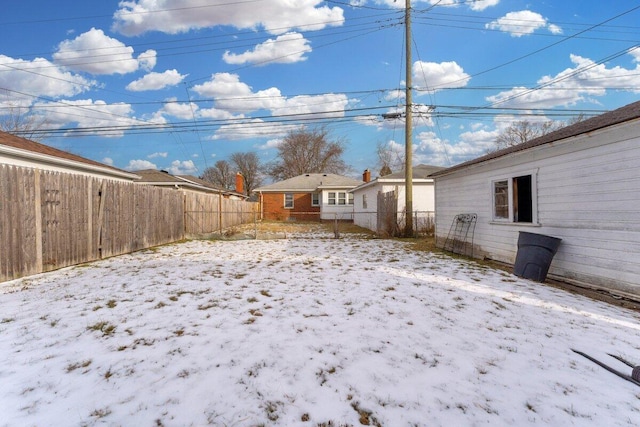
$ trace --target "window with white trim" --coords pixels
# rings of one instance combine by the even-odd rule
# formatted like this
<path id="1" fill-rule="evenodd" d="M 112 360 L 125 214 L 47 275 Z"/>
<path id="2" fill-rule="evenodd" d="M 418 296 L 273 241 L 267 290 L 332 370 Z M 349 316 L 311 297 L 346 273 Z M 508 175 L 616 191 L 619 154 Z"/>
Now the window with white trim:
<path id="1" fill-rule="evenodd" d="M 493 220 L 496 221 L 519 223 L 537 223 L 537 205 L 536 176 L 534 172 L 530 174 L 496 179 L 491 181 L 492 197 Z"/>
<path id="2" fill-rule="evenodd" d="M 328 204 L 331 205 L 336 205 L 336 193 L 334 192 L 328 192 Z"/>
<path id="3" fill-rule="evenodd" d="M 318 193 L 312 193 L 311 198 L 312 198 L 311 205 L 314 206 L 319 206 L 320 204 L 320 194 Z"/>
<path id="4" fill-rule="evenodd" d="M 285 193 L 284 198 L 284 208 L 287 209 L 293 209 L 294 207 L 294 197 L 293 193 Z"/>
<path id="5" fill-rule="evenodd" d="M 367 209 L 368 205 L 367 207 L 367 195 L 365 192 L 362 196 L 362 204 L 364 209 Z"/>
<path id="6" fill-rule="evenodd" d="M 347 193 L 348 195 L 348 203 L 349 205 L 353 205 L 354 203 L 354 194 L 352 193 Z"/>
<path id="7" fill-rule="evenodd" d="M 347 201 L 346 193 L 344 192 L 338 192 L 338 204 L 341 205 L 346 205 Z"/>

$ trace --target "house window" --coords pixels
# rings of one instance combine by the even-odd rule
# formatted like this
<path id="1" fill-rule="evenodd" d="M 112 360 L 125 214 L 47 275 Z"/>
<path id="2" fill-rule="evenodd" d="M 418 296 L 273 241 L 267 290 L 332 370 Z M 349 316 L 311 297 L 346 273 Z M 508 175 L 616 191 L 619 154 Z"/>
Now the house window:
<path id="1" fill-rule="evenodd" d="M 328 192 L 328 204 L 331 205 L 336 205 L 336 193 L 334 192 Z"/>
<path id="2" fill-rule="evenodd" d="M 537 222 L 536 201 L 535 174 L 529 174 L 520 176 L 505 178 L 492 181 L 493 211 L 493 219 L 497 221 L 505 221 L 517 223 L 532 223 Z"/>
<path id="3" fill-rule="evenodd" d="M 285 193 L 284 198 L 284 208 L 287 209 L 293 209 L 294 207 L 294 198 L 293 193 Z"/>
<path id="4" fill-rule="evenodd" d="M 509 219 L 508 186 L 508 180 L 502 180 L 500 181 L 495 181 L 493 184 L 494 215 L 494 219 Z"/>
<path id="5" fill-rule="evenodd" d="M 347 198 L 346 197 L 346 193 L 344 192 L 339 192 L 338 195 L 338 204 L 341 205 L 346 205 Z"/>
<path id="6" fill-rule="evenodd" d="M 353 205 L 354 203 L 354 197 L 353 193 L 347 193 L 348 195 L 348 203 L 349 205 Z"/>
<path id="7" fill-rule="evenodd" d="M 367 207 L 367 199 L 366 194 L 363 194 L 362 197 L 362 204 L 364 209 L 367 209 L 368 205 Z"/>
<path id="8" fill-rule="evenodd" d="M 312 196 L 312 203 L 311 201 L 312 206 L 319 206 L 320 204 L 319 198 L 320 194 L 318 193 L 312 193 L 311 198 Z"/>

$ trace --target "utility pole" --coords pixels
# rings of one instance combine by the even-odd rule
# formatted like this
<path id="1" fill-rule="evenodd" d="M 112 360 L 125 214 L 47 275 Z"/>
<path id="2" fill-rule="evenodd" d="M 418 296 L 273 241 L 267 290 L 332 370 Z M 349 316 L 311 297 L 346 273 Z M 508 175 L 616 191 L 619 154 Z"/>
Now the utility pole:
<path id="1" fill-rule="evenodd" d="M 412 170 L 412 53 L 411 44 L 412 40 L 411 33 L 411 7 L 410 0 L 406 0 L 405 19 L 406 62 L 406 109 L 405 114 L 406 118 L 405 127 L 405 228 L 404 233 L 405 237 L 413 237 L 413 193 Z"/>

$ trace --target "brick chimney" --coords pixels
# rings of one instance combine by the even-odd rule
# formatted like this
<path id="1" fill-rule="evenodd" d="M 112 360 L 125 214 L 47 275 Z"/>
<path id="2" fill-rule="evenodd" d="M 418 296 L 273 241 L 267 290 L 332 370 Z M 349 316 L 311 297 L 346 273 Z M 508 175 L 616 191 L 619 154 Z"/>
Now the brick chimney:
<path id="1" fill-rule="evenodd" d="M 363 174 L 363 178 L 362 178 L 364 182 L 370 182 L 371 178 L 371 173 L 369 169 L 366 169 Z"/>
<path id="2" fill-rule="evenodd" d="M 235 190 L 237 193 L 244 194 L 244 178 L 242 174 L 238 172 L 236 175 L 235 184 Z"/>

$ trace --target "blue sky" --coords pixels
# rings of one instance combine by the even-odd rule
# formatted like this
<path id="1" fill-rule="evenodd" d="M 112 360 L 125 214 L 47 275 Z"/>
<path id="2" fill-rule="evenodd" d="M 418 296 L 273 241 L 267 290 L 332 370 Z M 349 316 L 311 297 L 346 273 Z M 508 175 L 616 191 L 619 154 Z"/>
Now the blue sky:
<path id="1" fill-rule="evenodd" d="M 383 114 L 405 109 L 404 0 L 236 0 L 109 0 L 93 1 L 7 0 L 0 18 L 0 115 L 18 111 L 33 111 L 51 132 L 43 143 L 127 170 L 154 168 L 195 175 L 235 152 L 255 151 L 265 163 L 275 158 L 277 145 L 290 130 L 323 126 L 346 145 L 345 158 L 357 177 L 366 167 L 376 171 L 376 147 L 380 144 L 404 151 L 404 120 L 383 120 Z M 516 120 L 566 120 L 581 113 L 592 115 L 640 100 L 640 2 L 618 1 L 422 0 L 412 0 L 412 62 L 414 115 L 413 163 L 449 166 L 481 155 L 493 147 L 496 134 Z"/>

